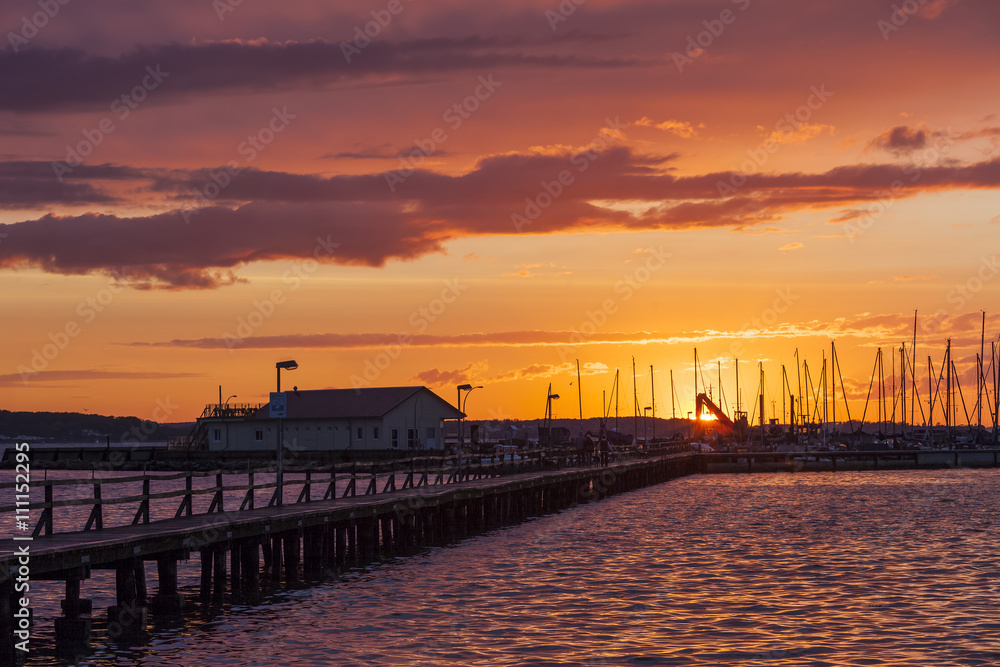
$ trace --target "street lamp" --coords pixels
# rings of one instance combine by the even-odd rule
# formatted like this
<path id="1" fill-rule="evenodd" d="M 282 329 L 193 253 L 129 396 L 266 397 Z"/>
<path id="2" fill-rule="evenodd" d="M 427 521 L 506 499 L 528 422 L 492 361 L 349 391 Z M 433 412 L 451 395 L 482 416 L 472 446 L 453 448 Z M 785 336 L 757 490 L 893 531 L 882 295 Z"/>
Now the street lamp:
<path id="1" fill-rule="evenodd" d="M 547 434 L 546 439 L 546 444 L 551 446 L 552 442 L 551 431 L 552 409 L 552 400 L 558 399 L 561 397 L 556 393 L 551 392 L 551 382 L 548 387 L 544 422 Z M 539 433 L 539 446 L 541 446 L 541 433 Z"/>
<path id="2" fill-rule="evenodd" d="M 277 379 L 277 386 L 276 391 L 280 393 L 281 389 L 280 374 L 282 369 L 290 371 L 296 370 L 298 366 L 297 362 L 293 360 L 289 360 L 276 363 Z"/>
<path id="3" fill-rule="evenodd" d="M 228 402 L 233 398 L 237 397 L 237 395 L 230 395 L 226 400 L 224 405 L 227 407 L 228 407 Z"/>
<path id="4" fill-rule="evenodd" d="M 643 415 L 644 419 L 643 422 L 644 446 L 648 447 L 647 431 L 648 419 L 648 411 L 652 410 L 651 406 L 645 406 L 643 410 Z"/>
<path id="5" fill-rule="evenodd" d="M 283 434 L 281 421 L 281 417 L 277 417 L 277 424 L 276 465 L 276 488 L 275 493 L 276 505 L 281 506 L 283 503 L 283 463 L 282 459 L 283 441 Z M 298 366 L 297 362 L 292 360 L 276 362 L 277 383 L 276 390 L 279 394 L 281 391 L 280 377 L 282 368 L 289 371 L 297 370 Z"/>
<path id="6" fill-rule="evenodd" d="M 476 389 L 483 388 L 482 386 L 473 386 L 470 384 L 457 385 L 457 407 L 462 414 L 459 418 L 459 453 L 464 449 L 464 407 L 470 392 Z M 462 391 L 467 392 L 463 401 L 462 397 Z"/>

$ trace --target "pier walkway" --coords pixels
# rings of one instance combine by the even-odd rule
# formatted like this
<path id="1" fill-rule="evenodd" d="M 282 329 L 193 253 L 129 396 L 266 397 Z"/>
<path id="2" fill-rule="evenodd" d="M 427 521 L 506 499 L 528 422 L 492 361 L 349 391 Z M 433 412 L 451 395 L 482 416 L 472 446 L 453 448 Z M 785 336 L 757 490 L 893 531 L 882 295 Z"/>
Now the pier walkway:
<path id="1" fill-rule="evenodd" d="M 63 615 L 55 620 L 57 652 L 70 658 L 88 653 L 94 609 L 80 591 L 94 569 L 114 569 L 117 604 L 107 609 L 109 638 L 132 643 L 146 634 L 150 618 L 182 615 L 183 601 L 177 586 L 178 562 L 200 555 L 202 598 L 256 600 L 266 588 L 334 577 L 351 567 L 459 539 L 576 505 L 697 472 L 694 455 L 665 453 L 656 457 L 616 462 L 610 466 L 554 469 L 556 462 L 539 459 L 531 470 L 479 463 L 451 468 L 411 464 L 380 471 L 352 472 L 346 479 L 334 470 L 325 478 L 311 474 L 289 483 L 302 486 L 296 503 L 280 504 L 275 493 L 266 507 L 254 507 L 257 490 L 277 487 L 275 481 L 255 484 L 251 472 L 249 484 L 225 486 L 224 473 L 215 473 L 216 485 L 194 489 L 196 473 L 89 480 L 46 480 L 44 501 L 30 506 L 43 512 L 33 535 L 0 542 L 0 664 L 11 664 L 18 659 L 16 644 L 23 636 L 15 587 L 19 579 L 65 581 Z M 55 513 L 61 508 L 91 507 L 84 530 L 55 532 Z M 138 505 L 131 524 L 105 527 L 105 506 Z M 55 489 L 68 484 L 94 486 L 94 498 L 54 499 Z M 174 517 L 150 521 L 151 503 L 181 498 Z M 114 484 L 142 484 L 143 494 L 110 498 L 101 488 Z M 164 480 L 184 479 L 184 488 L 152 494 L 150 484 Z M 156 562 L 157 590 L 151 597 L 147 591 L 146 562 Z M 225 511 L 226 496 L 245 492 L 239 510 Z M 212 497 L 207 512 L 193 513 L 197 496 Z M 312 500 L 313 487 L 326 488 L 321 499 Z"/>

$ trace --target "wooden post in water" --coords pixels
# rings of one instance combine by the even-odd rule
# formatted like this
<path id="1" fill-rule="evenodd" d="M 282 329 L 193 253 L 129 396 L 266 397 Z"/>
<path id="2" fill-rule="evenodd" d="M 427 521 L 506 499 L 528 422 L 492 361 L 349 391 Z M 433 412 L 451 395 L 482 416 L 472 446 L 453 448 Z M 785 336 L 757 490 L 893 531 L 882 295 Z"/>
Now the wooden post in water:
<path id="1" fill-rule="evenodd" d="M 117 604 L 108 608 L 108 635 L 112 640 L 129 643 L 144 639 L 148 618 L 148 609 L 146 605 L 146 590 L 142 558 L 135 557 L 123 560 L 115 564 L 116 578 L 116 596 Z"/>
<path id="2" fill-rule="evenodd" d="M 81 573 L 76 576 L 71 576 L 66 579 L 66 598 L 60 602 L 64 616 L 55 619 L 56 651 L 58 656 L 76 661 L 90 653 L 91 630 L 92 620 L 90 616 L 93 607 L 90 599 L 80 599 L 81 579 L 85 573 Z"/>
<path id="3" fill-rule="evenodd" d="M 150 599 L 150 607 L 155 617 L 160 616 L 174 616 L 180 613 L 183 605 L 182 597 L 178 591 L 178 557 L 174 554 L 161 554 L 157 559 L 158 590 L 156 594 Z"/>

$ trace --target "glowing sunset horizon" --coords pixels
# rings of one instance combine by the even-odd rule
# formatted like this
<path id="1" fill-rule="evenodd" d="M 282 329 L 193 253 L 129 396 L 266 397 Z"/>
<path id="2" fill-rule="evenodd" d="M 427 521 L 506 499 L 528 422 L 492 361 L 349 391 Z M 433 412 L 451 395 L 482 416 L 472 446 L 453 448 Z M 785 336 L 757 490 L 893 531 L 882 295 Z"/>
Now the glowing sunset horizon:
<path id="1" fill-rule="evenodd" d="M 694 411 L 696 347 L 701 375 L 730 415 L 735 406 L 737 357 L 741 404 L 755 404 L 762 366 L 767 417 L 781 418 L 782 395 L 819 392 L 823 379 L 835 387 L 839 422 L 861 417 L 879 358 L 890 401 L 919 425 L 935 392 L 934 422 L 943 421 L 940 394 L 947 346 L 963 402 L 955 405 L 958 423 L 993 423 L 1000 324 L 1000 97 L 987 64 L 996 60 L 999 7 L 985 0 L 810 3 L 775 0 L 688 1 L 524 0 L 476 5 L 392 0 L 371 4 L 294 0 L 278 6 L 186 0 L 125 9 L 102 0 L 88 5 L 20 3 L 0 9 L 8 45 L 1 53 L 0 268 L 5 337 L 0 353 L 0 406 L 8 410 L 75 411 L 150 418 L 165 401 L 176 407 L 165 421 L 193 421 L 222 390 L 244 402 L 264 402 L 273 389 L 275 361 L 298 360 L 289 388 L 426 385 L 450 402 L 458 384 L 483 385 L 467 404 L 470 419 L 541 418 L 549 384 L 565 398 L 553 404 L 558 419 L 579 416 L 600 416 L 618 368 L 629 411 L 656 403 L 657 418 Z"/>

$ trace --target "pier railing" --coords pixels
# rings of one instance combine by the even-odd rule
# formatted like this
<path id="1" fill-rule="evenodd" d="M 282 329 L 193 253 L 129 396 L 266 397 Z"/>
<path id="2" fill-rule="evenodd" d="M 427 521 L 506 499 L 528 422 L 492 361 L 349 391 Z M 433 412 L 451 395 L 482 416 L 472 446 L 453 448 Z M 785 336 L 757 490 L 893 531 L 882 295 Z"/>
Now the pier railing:
<path id="1" fill-rule="evenodd" d="M 286 469 L 280 487 L 273 467 L 246 471 L 198 471 L 84 479 L 49 479 L 31 484 L 31 495 L 36 496 L 41 488 L 43 499 L 24 504 L 0 507 L 0 514 L 27 509 L 32 517 L 38 516 L 32 536 L 68 532 L 98 530 L 114 525 L 145 524 L 165 519 L 238 510 L 251 510 L 262 505 L 273 506 L 387 493 L 426 486 L 445 485 L 512 474 L 558 469 L 569 466 L 598 464 L 597 459 L 582 460 L 572 452 L 553 450 L 534 450 L 504 457 L 466 457 L 427 455 L 387 462 L 350 463 L 300 469 Z M 640 458 L 672 452 L 670 448 L 659 450 L 615 454 L 617 458 Z M 1 483 L 0 490 L 14 489 L 17 483 Z M 196 484 L 196 480 L 209 480 L 209 485 Z M 257 491 L 264 491 L 264 497 L 259 497 Z"/>

